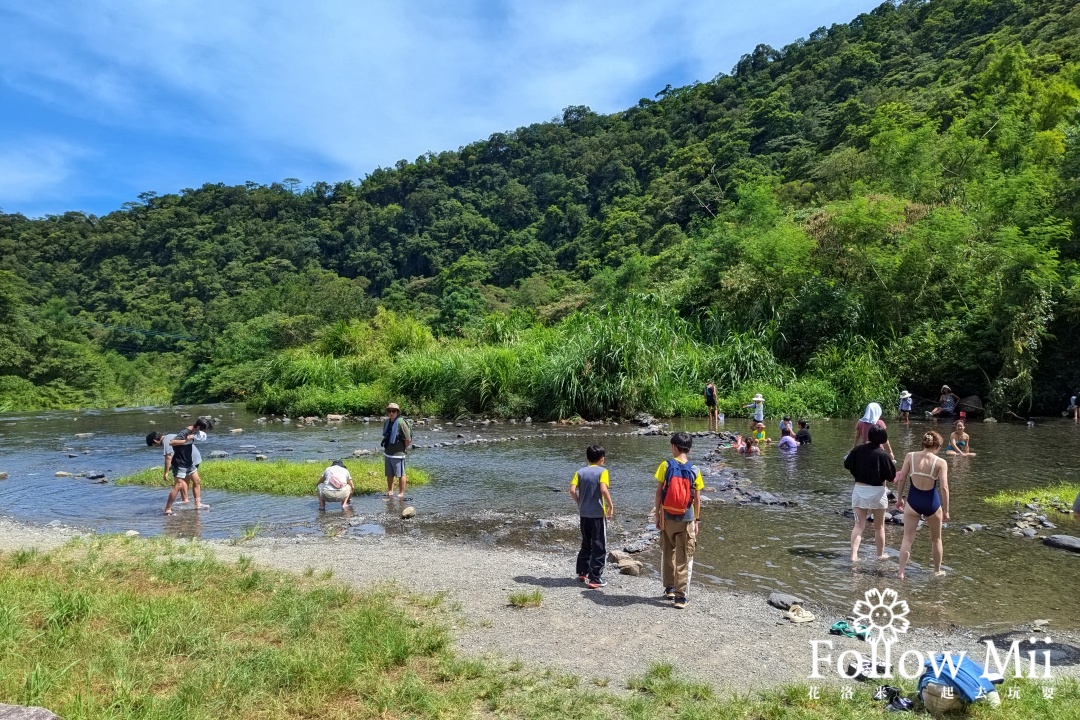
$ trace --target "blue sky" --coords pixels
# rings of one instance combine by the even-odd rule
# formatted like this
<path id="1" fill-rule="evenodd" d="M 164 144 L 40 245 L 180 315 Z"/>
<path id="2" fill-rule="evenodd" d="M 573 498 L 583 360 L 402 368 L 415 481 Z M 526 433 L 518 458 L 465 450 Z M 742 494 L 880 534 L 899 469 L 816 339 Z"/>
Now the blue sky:
<path id="1" fill-rule="evenodd" d="M 496 132 L 552 118 L 568 105 L 587 105 L 600 113 L 621 110 L 671 84 L 677 87 L 727 71 L 759 42 L 780 47 L 821 27 L 848 21 L 880 4 L 863 0 L 760 0 L 756 1 L 556 0 L 418 0 L 393 2 L 380 0 L 89 0 L 0 0 L 0 208 L 34 217 L 74 209 L 103 215 L 147 190 L 163 194 L 209 182 L 270 183 L 294 176 L 303 183 L 359 179 L 375 168 L 434 151 L 453 149 Z"/>

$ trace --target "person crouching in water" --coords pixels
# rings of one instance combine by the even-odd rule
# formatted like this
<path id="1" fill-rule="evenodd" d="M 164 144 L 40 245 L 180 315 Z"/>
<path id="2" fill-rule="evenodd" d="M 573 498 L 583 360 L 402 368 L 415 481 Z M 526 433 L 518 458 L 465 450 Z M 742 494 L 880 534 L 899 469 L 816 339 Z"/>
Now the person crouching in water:
<path id="1" fill-rule="evenodd" d="M 578 505 L 582 543 L 577 557 L 576 566 L 578 580 L 585 582 L 591 590 L 607 585 L 602 576 L 607 561 L 606 538 L 606 519 L 611 518 L 613 513 L 613 502 L 609 489 L 609 473 L 605 466 L 605 449 L 599 445 L 593 445 L 586 448 L 587 467 L 579 469 L 572 478 L 569 493 Z"/>
<path id="2" fill-rule="evenodd" d="M 871 426 L 868 431 L 866 442 L 855 447 L 845 458 L 844 465 L 856 480 L 852 494 L 852 505 L 855 516 L 855 524 L 851 536 L 851 561 L 856 562 L 868 515 L 873 515 L 877 558 L 885 559 L 885 540 L 884 517 L 889 502 L 885 483 L 894 479 L 897 473 L 894 461 L 882 447 L 888 440 L 887 430 L 878 426 Z"/>

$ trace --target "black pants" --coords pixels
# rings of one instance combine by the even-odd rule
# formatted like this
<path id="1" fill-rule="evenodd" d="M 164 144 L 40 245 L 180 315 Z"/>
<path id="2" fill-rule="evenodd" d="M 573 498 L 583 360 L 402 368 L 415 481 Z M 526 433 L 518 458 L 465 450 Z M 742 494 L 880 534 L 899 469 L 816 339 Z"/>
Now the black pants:
<path id="1" fill-rule="evenodd" d="M 581 517 L 580 523 L 582 542 L 577 558 L 576 569 L 576 575 L 587 575 L 590 581 L 600 581 L 606 562 L 606 524 L 604 518 L 589 518 Z"/>

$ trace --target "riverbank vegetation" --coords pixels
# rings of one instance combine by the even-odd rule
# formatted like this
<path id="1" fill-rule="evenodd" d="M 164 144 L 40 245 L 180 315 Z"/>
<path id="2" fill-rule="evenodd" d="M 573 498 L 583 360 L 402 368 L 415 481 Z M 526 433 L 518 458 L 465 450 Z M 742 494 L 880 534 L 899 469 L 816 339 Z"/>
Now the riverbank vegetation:
<path id="1" fill-rule="evenodd" d="M 988 503 L 1004 507 L 1021 506 L 1030 503 L 1037 503 L 1045 509 L 1052 509 L 1064 513 L 1070 513 L 1074 501 L 1080 494 L 1080 483 L 1061 482 L 1054 485 L 1023 490 L 1002 490 L 985 499 Z"/>
<path id="2" fill-rule="evenodd" d="M 325 465 L 279 460 L 257 462 L 238 459 L 212 460 L 202 462 L 199 471 L 203 489 L 222 490 L 237 492 L 259 492 L 278 495 L 301 496 L 312 496 Z M 383 462 L 379 460 L 345 460 L 344 464 L 352 476 L 356 494 L 386 492 Z M 171 478 L 165 481 L 160 466 L 120 477 L 113 482 L 117 485 L 172 486 Z M 427 485 L 431 477 L 423 470 L 411 466 L 407 469 L 409 485 Z"/>
<path id="3" fill-rule="evenodd" d="M 716 380 L 729 412 L 760 390 L 771 412 L 851 415 L 872 399 L 891 406 L 901 385 L 928 407 L 945 381 L 962 396 L 980 395 L 992 413 L 1060 412 L 1080 382 L 1080 9 L 1070 0 L 902 0 L 778 48 L 758 44 L 730 71 L 707 81 L 662 91 L 610 116 L 571 106 L 559 118 L 374 171 L 359 182 L 225 186 L 217 183 L 162 196 L 152 192 L 101 218 L 74 212 L 38 219 L 0 215 L 0 409 L 239 399 L 265 412 L 375 412 L 389 399 L 409 402 L 413 411 L 547 416 L 701 413 L 704 381 Z"/>
<path id="4" fill-rule="evenodd" d="M 47 707 L 69 720 L 97 720 L 101 718 L 175 720 L 386 717 L 463 718 L 484 715 L 525 719 L 705 717 L 732 720 L 756 718 L 843 718 L 861 720 L 881 717 L 880 704 L 871 700 L 872 686 L 858 685 L 851 700 L 841 700 L 838 689 L 822 688 L 820 700 L 809 700 L 807 688 L 790 687 L 753 695 L 722 696 L 706 684 L 687 680 L 669 665 L 658 665 L 629 683 L 630 694 L 613 694 L 586 687 L 579 678 L 489 658 L 482 660 L 457 657 L 450 649 L 450 610 L 396 587 L 357 593 L 320 574 L 293 575 L 257 568 L 243 555 L 236 563 L 221 562 L 201 543 L 107 537 L 75 542 L 50 554 L 29 550 L 0 554 L 0 695 L 5 701 Z M 978 703 L 969 717 L 1003 720 L 1067 716 L 1080 702 L 1077 683 L 1057 680 L 1054 699 L 1044 700 L 1038 686 L 1010 680 L 1022 692 L 1019 700 L 1006 700 L 998 711 Z"/>

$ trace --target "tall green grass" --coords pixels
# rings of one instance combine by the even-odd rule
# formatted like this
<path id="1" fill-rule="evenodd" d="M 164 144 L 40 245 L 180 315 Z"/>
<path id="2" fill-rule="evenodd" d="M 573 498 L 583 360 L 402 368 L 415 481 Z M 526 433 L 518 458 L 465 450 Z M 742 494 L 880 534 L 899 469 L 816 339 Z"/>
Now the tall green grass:
<path id="1" fill-rule="evenodd" d="M 259 492 L 278 495 L 301 496 L 313 495 L 320 477 L 329 460 L 324 464 L 303 463 L 281 460 L 261 462 L 228 459 L 206 461 L 198 468 L 203 489 L 217 489 L 238 492 Z M 350 460 L 343 461 L 351 475 L 356 493 L 369 493 L 385 491 L 385 478 L 382 460 Z M 161 468 L 155 467 L 115 479 L 115 485 L 162 486 L 171 485 L 171 481 L 164 480 Z M 409 485 L 427 485 L 431 477 L 423 470 L 409 466 L 407 470 Z"/>
<path id="2" fill-rule="evenodd" d="M 254 411 L 317 414 L 336 412 L 380 414 L 388 401 L 399 402 L 407 413 L 430 413 L 453 417 L 472 414 L 544 418 L 587 417 L 628 417 L 642 410 L 659 416 L 704 415 L 703 387 L 711 379 L 719 387 L 722 410 L 733 415 L 757 392 L 766 394 L 768 413 L 813 416 L 858 415 L 871 400 L 889 404 L 896 393 L 896 380 L 876 353 L 858 339 L 820 349 L 802 375 L 780 362 L 775 354 L 776 330 L 771 325 L 752 331 L 736 331 L 717 324 L 693 325 L 657 296 L 635 296 L 614 308 L 578 311 L 552 327 L 540 325 L 524 314 L 484 319 L 470 338 L 434 341 L 392 314 L 384 315 L 384 326 L 395 328 L 396 340 L 380 338 L 376 324 L 340 323 L 327 328 L 315 346 L 283 353 L 269 363 L 258 392 L 248 402 Z"/>

